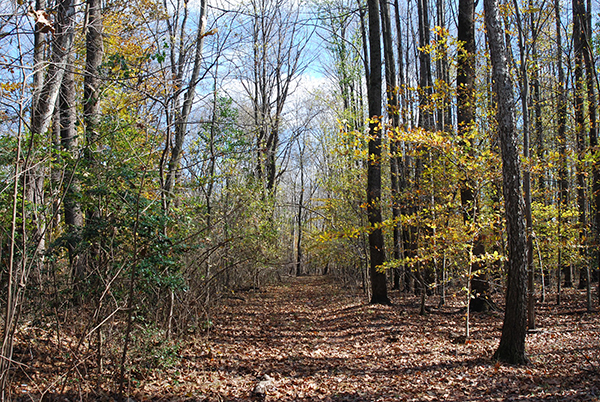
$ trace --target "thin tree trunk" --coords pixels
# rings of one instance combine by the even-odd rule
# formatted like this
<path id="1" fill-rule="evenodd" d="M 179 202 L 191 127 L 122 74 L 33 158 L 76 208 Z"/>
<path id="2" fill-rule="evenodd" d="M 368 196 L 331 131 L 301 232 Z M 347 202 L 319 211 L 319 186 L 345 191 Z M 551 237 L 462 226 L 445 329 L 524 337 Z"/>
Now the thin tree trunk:
<path id="1" fill-rule="evenodd" d="M 399 155 L 398 138 L 400 126 L 400 108 L 398 98 L 398 90 L 392 33 L 389 2 L 385 0 L 380 0 L 382 29 L 384 50 L 387 106 L 388 115 L 391 121 L 391 126 L 388 137 L 390 145 L 390 164 L 391 186 L 392 210 L 392 217 L 394 221 L 393 232 L 393 258 L 396 262 L 396 264 L 400 262 L 402 249 L 402 227 L 401 223 L 400 198 L 403 187 L 403 179 L 401 175 L 402 163 L 401 156 Z M 399 289 L 399 268 L 394 267 L 394 288 Z"/>
<path id="2" fill-rule="evenodd" d="M 586 250 L 587 242 L 587 209 L 586 188 L 585 155 L 586 151 L 584 101 L 584 84 L 583 67 L 584 69 L 585 27 L 585 8 L 583 0 L 572 0 L 573 16 L 573 26 L 574 66 L 575 94 L 574 92 L 575 126 L 577 153 L 576 173 L 577 189 L 577 198 L 579 213 L 579 235 L 581 244 L 580 257 L 583 262 L 580 266 L 580 280 L 584 271 L 587 264 L 587 254 Z M 584 282 L 580 282 L 580 289 L 582 286 Z M 564 286 L 569 286 L 566 282 Z"/>
<path id="3" fill-rule="evenodd" d="M 406 90 L 405 67 L 402 28 L 400 16 L 400 8 L 398 0 L 395 0 L 395 21 L 398 40 L 398 86 L 399 90 L 398 97 L 399 115 L 403 129 L 407 129 L 407 103 Z M 403 151 L 398 147 L 399 143 L 395 143 L 395 148 L 396 159 L 392 166 L 392 172 L 396 173 L 396 182 L 392 187 L 396 186 L 396 198 L 395 200 L 399 207 L 397 213 L 399 217 L 408 210 L 406 203 L 400 204 L 400 198 L 407 188 L 407 166 L 408 162 L 405 158 Z M 399 235 L 399 238 L 394 237 L 394 245 L 400 249 L 399 258 L 407 257 L 411 249 L 410 238 L 411 228 L 405 228 L 398 226 L 393 236 Z M 396 287 L 399 289 L 403 286 L 399 283 L 403 282 L 405 291 L 410 289 L 409 283 L 411 276 L 408 271 L 409 267 L 404 262 L 397 278 L 398 283 Z M 394 249 L 394 255 L 396 259 L 396 249 Z"/>
<path id="4" fill-rule="evenodd" d="M 297 229 L 298 231 L 296 249 L 297 249 L 296 268 L 296 276 L 302 276 L 302 264 L 303 252 L 302 248 L 303 216 L 303 209 L 305 180 L 304 175 L 304 154 L 305 146 L 304 144 L 300 145 L 300 140 L 298 140 L 300 150 L 299 154 L 300 170 L 300 193 L 298 205 L 297 224 Z"/>
<path id="5" fill-rule="evenodd" d="M 586 69 L 587 92 L 588 100 L 589 122 L 589 141 L 590 151 L 592 155 L 592 197 L 591 201 L 593 214 L 592 218 L 593 226 L 590 230 L 593 236 L 594 241 L 591 242 L 593 246 L 592 251 L 597 261 L 600 215 L 600 171 L 598 159 L 598 133 L 597 110 L 597 98 L 596 94 L 597 78 L 594 62 L 592 45 L 591 26 L 591 2 L 588 0 L 588 7 L 586 14 L 584 36 L 584 58 Z M 587 311 L 591 312 L 592 306 L 590 268 L 590 264 L 586 263 L 583 271 L 587 300 Z M 580 289 L 581 287 L 581 278 L 580 280 Z"/>
<path id="6" fill-rule="evenodd" d="M 564 69 L 562 59 L 562 44 L 560 6 L 560 0 L 554 0 L 554 6 L 556 29 L 557 55 L 558 79 L 557 128 L 557 136 L 559 155 L 559 181 L 558 222 L 557 226 L 559 243 L 558 251 L 557 278 L 557 305 L 561 304 L 561 272 L 567 272 L 567 267 L 563 265 L 562 257 L 564 245 L 563 243 L 562 228 L 564 224 L 563 219 L 563 212 L 567 206 L 568 202 L 567 138 L 566 133 L 566 126 L 567 108 L 565 78 Z"/>

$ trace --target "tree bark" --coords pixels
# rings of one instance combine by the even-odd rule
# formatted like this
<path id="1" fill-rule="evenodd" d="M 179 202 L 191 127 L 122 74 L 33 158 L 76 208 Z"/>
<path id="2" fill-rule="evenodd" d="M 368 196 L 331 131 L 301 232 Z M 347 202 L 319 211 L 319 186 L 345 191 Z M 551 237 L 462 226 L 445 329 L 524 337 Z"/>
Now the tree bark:
<path id="1" fill-rule="evenodd" d="M 508 71 L 502 28 L 499 21 L 497 0 L 484 0 L 485 21 L 492 65 L 492 76 L 498 97 L 497 118 L 502 160 L 503 186 L 508 242 L 508 260 L 506 264 L 508 273 L 504 322 L 499 346 L 494 355 L 495 359 L 514 364 L 523 364 L 528 362 L 525 350 L 525 340 L 527 327 L 526 304 L 526 271 L 527 257 L 523 199 L 521 189 L 521 172 L 517 141 L 515 118 L 513 85 Z"/>
<path id="2" fill-rule="evenodd" d="M 381 93 L 382 89 L 380 32 L 379 15 L 379 0 L 367 0 L 369 28 L 369 47 L 370 73 L 368 82 L 369 126 L 367 186 L 367 211 L 370 228 L 369 236 L 370 266 L 370 276 L 372 293 L 370 303 L 375 304 L 390 304 L 387 292 L 386 273 L 382 270 L 385 259 L 384 241 L 381 226 L 382 219 L 381 210 L 381 181 L 382 105 Z"/>
<path id="3" fill-rule="evenodd" d="M 59 98 L 60 140 L 62 148 L 69 156 L 65 161 L 65 168 L 63 180 L 64 192 L 64 199 L 63 203 L 65 220 L 67 227 L 67 245 L 74 286 L 75 300 L 79 300 L 78 294 L 82 289 L 81 285 L 85 278 L 85 267 L 79 255 L 79 247 L 81 240 L 81 234 L 83 226 L 83 215 L 81 205 L 81 186 L 75 169 L 79 165 L 78 154 L 78 136 L 76 128 L 76 97 L 74 68 L 72 64 L 74 57 L 70 55 L 67 69 L 64 75 Z"/>
<path id="4" fill-rule="evenodd" d="M 592 196 L 590 201 L 593 205 L 592 212 L 590 219 L 594 225 L 589 229 L 594 240 L 592 241 L 594 254 L 598 254 L 598 223 L 600 223 L 600 173 L 599 164 L 597 159 L 598 141 L 597 102 L 596 90 L 597 82 L 597 77 L 594 62 L 592 45 L 591 24 L 591 2 L 588 0 L 585 16 L 583 35 L 584 49 L 584 59 L 586 71 L 586 76 L 588 104 L 589 142 L 590 152 L 593 156 L 591 165 L 592 171 Z M 586 263 L 584 268 L 580 275 L 580 288 L 586 287 L 587 305 L 587 309 L 590 313 L 592 308 L 591 291 L 590 264 Z M 583 281 L 581 278 L 583 274 Z"/>
<path id="5" fill-rule="evenodd" d="M 528 283 L 528 325 L 529 329 L 535 329 L 535 296 L 534 279 L 532 225 L 532 214 L 531 207 L 532 199 L 531 190 L 530 133 L 529 90 L 528 63 L 529 55 L 525 43 L 529 42 L 528 33 L 528 29 L 524 27 L 523 22 L 517 1 L 513 0 L 518 28 L 519 33 L 518 38 L 520 61 L 521 101 L 522 112 L 523 144 L 523 158 L 527 164 L 523 172 L 523 179 L 525 210 L 525 214 L 527 233 L 527 261 Z"/>
<path id="6" fill-rule="evenodd" d="M 86 145 L 86 157 L 89 163 L 93 162 L 93 153 L 96 148 L 98 139 L 99 102 L 100 82 L 99 71 L 102 61 L 104 50 L 102 36 L 103 27 L 102 18 L 102 9 L 101 0 L 87 0 L 87 20 L 86 43 L 86 61 L 84 75 L 84 89 L 83 116 L 85 129 Z"/>
<path id="7" fill-rule="evenodd" d="M 577 156 L 576 169 L 577 197 L 579 216 L 580 258 L 584 262 L 580 266 L 580 279 L 587 263 L 587 219 L 586 178 L 587 174 L 585 170 L 585 156 L 587 148 L 585 134 L 585 112 L 584 108 L 585 96 L 585 83 L 583 73 L 584 65 L 585 39 L 585 27 L 586 23 L 585 12 L 585 6 L 582 0 L 572 0 L 573 18 L 573 35 L 574 57 L 574 77 L 575 83 L 574 104 L 576 143 Z M 572 287 L 572 279 L 565 277 L 565 280 L 569 279 Z M 580 288 L 584 284 L 580 281 Z M 569 286 L 566 282 L 564 286 Z"/>
<path id="8" fill-rule="evenodd" d="M 390 151 L 390 168 L 392 213 L 392 217 L 394 221 L 393 232 L 393 257 L 395 264 L 399 263 L 402 257 L 402 230 L 400 204 L 400 198 L 403 189 L 402 166 L 402 161 L 398 145 L 399 143 L 398 136 L 400 128 L 400 108 L 398 98 L 399 91 L 397 81 L 391 22 L 389 3 L 384 0 L 380 0 L 382 29 L 384 50 L 387 107 L 388 115 L 390 119 L 389 141 Z M 400 285 L 399 276 L 399 267 L 393 267 L 394 279 L 394 288 L 399 289 Z"/>
<path id="9" fill-rule="evenodd" d="M 557 137 L 559 157 L 559 189 L 558 212 L 558 233 L 559 245 L 558 249 L 557 286 L 557 304 L 561 304 L 561 272 L 567 272 L 568 267 L 562 263 L 562 254 L 564 246 L 564 241 L 562 233 L 562 227 L 564 223 L 562 211 L 564 211 L 568 204 L 568 189 L 569 183 L 568 178 L 567 155 L 567 142 L 566 129 L 567 107 L 565 84 L 565 76 L 562 58 L 562 44 L 560 6 L 560 0 L 554 0 L 554 6 L 556 29 L 557 57 L 558 80 L 557 84 L 558 88 L 557 115 Z"/>
<path id="10" fill-rule="evenodd" d="M 461 143 L 465 150 L 470 156 L 474 158 L 474 151 L 472 134 L 475 116 L 475 64 L 476 50 L 474 17 L 475 13 L 475 0 L 460 0 L 458 18 L 458 38 L 460 45 L 458 52 L 457 67 L 457 112 L 458 134 L 461 138 Z M 470 269 L 473 274 L 470 284 L 472 294 L 470 298 L 469 308 L 475 310 L 485 310 L 488 287 L 487 277 L 484 272 L 480 272 L 482 268 L 481 263 L 473 262 Z M 463 181 L 460 191 L 464 223 L 470 226 L 475 226 L 478 211 L 474 188 L 473 178 L 466 177 Z M 480 235 L 474 232 L 472 252 L 475 258 L 485 253 L 485 246 Z"/>

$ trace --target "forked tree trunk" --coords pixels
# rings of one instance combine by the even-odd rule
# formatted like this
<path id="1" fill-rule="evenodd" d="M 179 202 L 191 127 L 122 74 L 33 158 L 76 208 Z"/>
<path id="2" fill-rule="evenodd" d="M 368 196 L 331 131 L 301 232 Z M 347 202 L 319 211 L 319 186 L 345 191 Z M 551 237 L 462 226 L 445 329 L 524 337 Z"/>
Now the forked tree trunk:
<path id="1" fill-rule="evenodd" d="M 183 153 L 183 149 L 184 141 L 188 131 L 188 123 L 194 100 L 202 63 L 202 51 L 204 40 L 206 36 L 207 18 L 206 19 L 207 7 L 207 0 L 200 1 L 200 13 L 197 28 L 197 34 L 193 48 L 194 52 L 192 64 L 192 69 L 183 98 L 183 102 L 180 104 L 178 93 L 175 97 L 175 103 L 174 108 L 175 118 L 174 122 L 175 132 L 172 143 L 167 139 L 166 149 L 170 146 L 170 155 L 162 187 L 163 193 L 163 206 L 165 210 L 169 209 L 174 193 L 175 185 L 180 169 L 180 164 Z M 182 42 L 178 45 L 172 43 L 171 57 L 175 79 L 176 91 L 182 91 L 183 83 L 183 76 L 184 72 L 188 67 L 185 61 L 185 54 L 188 48 Z M 180 38 L 184 37 L 183 32 L 185 28 L 185 22 L 183 22 L 181 27 L 182 31 Z M 176 61 L 175 51 L 178 51 L 178 60 Z M 177 37 L 175 33 L 171 32 L 172 37 Z M 187 16 L 187 9 L 186 14 L 184 21 Z"/>

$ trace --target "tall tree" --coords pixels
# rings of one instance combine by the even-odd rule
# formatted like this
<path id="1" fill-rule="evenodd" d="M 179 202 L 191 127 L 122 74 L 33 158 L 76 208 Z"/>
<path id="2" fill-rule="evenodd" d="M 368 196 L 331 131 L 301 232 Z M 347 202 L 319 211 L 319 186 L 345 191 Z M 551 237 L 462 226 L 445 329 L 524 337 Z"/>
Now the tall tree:
<path id="1" fill-rule="evenodd" d="M 527 262 L 525 221 L 521 182 L 521 172 L 517 141 L 515 118 L 513 85 L 509 74 L 502 28 L 500 24 L 498 12 L 498 0 L 484 0 L 485 22 L 492 66 L 492 77 L 497 98 L 497 113 L 498 129 L 502 158 L 503 185 L 508 245 L 506 306 L 501 341 L 494 355 L 496 359 L 514 364 L 523 364 L 528 362 L 525 349 L 525 340 L 527 328 L 526 303 L 526 266 Z"/>
<path id="2" fill-rule="evenodd" d="M 83 89 L 83 117 L 85 141 L 84 157 L 89 169 L 93 171 L 96 166 L 95 155 L 99 140 L 99 127 L 100 93 L 101 87 L 100 72 L 104 51 L 102 34 L 103 28 L 101 0 L 87 0 L 86 33 L 85 31 L 86 53 Z M 90 270 L 96 261 L 98 246 L 94 241 L 92 245 L 86 252 L 87 256 L 80 256 L 82 265 L 78 269 L 76 277 L 80 279 L 84 276 L 84 272 L 79 272 L 81 267 Z M 85 222 L 86 228 L 94 228 L 99 222 L 100 215 L 97 207 L 91 206 L 85 212 Z M 87 233 L 93 230 L 86 230 Z"/>
<path id="3" fill-rule="evenodd" d="M 467 154 L 473 157 L 475 148 L 472 143 L 475 120 L 475 73 L 476 51 L 474 16 L 475 16 L 475 0 L 460 0 L 458 14 L 458 36 L 459 44 L 457 64 L 457 113 L 458 133 L 461 143 Z M 470 269 L 474 275 L 470 282 L 470 289 L 474 297 L 470 298 L 470 309 L 481 311 L 486 308 L 486 301 L 488 284 L 485 273 L 481 272 L 482 264 L 477 262 L 473 262 Z M 475 226 L 478 212 L 475 190 L 475 184 L 472 177 L 466 177 L 463 182 L 460 191 L 463 214 L 463 221 L 470 226 Z M 475 257 L 485 254 L 485 247 L 481 238 L 473 227 L 474 233 L 472 252 Z"/>
<path id="4" fill-rule="evenodd" d="M 81 206 L 81 187 L 78 175 L 76 173 L 76 169 L 79 164 L 78 150 L 79 144 L 76 123 L 77 118 L 76 107 L 75 73 L 73 65 L 74 55 L 71 54 L 63 79 L 58 104 L 59 108 L 58 119 L 59 135 L 62 148 L 66 153 L 64 177 L 62 181 L 64 188 L 64 206 L 65 224 L 67 225 L 66 242 L 76 291 L 79 287 L 84 278 L 85 271 L 84 266 L 84 260 L 79 256 L 79 252 L 83 223 L 83 214 Z"/>
<path id="5" fill-rule="evenodd" d="M 559 184 L 558 217 L 558 235 L 559 239 L 557 275 L 557 304 L 561 304 L 561 273 L 564 272 L 566 277 L 571 278 L 569 264 L 563 264 L 563 248 L 564 248 L 562 231 L 565 222 L 563 213 L 568 205 L 568 188 L 569 184 L 568 177 L 567 154 L 567 138 L 566 134 L 567 108 L 565 76 L 563 64 L 562 31 L 560 9 L 560 0 L 554 0 L 554 8 L 556 27 L 556 35 L 557 51 L 556 58 L 558 73 L 557 89 L 558 93 L 557 106 L 557 136 L 559 156 Z"/>
<path id="6" fill-rule="evenodd" d="M 533 254 L 533 228 L 531 204 L 532 202 L 531 187 L 530 132 L 529 84 L 528 68 L 529 52 L 525 44 L 530 42 L 528 32 L 529 31 L 524 24 L 517 1 L 513 0 L 518 30 L 518 41 L 520 60 L 520 79 L 523 140 L 523 156 L 527 164 L 523 173 L 523 180 L 526 224 L 527 230 L 527 250 L 528 292 L 528 325 L 530 329 L 535 329 L 535 298 L 534 277 Z"/>
<path id="7" fill-rule="evenodd" d="M 431 56 L 428 50 L 430 43 L 430 31 L 429 4 L 428 0 L 417 0 L 418 30 L 419 45 L 418 49 L 419 71 L 419 84 L 418 88 L 419 104 L 419 117 L 418 126 L 425 131 L 435 130 L 434 117 L 434 111 L 431 100 L 433 87 L 431 69 Z M 419 144 L 416 150 L 417 154 L 414 165 L 414 181 L 415 193 L 419 195 L 416 198 L 424 194 L 424 189 L 422 189 L 422 178 L 424 167 L 423 161 L 425 154 L 430 155 L 431 150 L 427 150 L 425 146 Z M 425 314 L 425 307 L 426 293 L 424 273 L 424 264 L 418 261 L 415 265 L 416 269 L 416 283 L 415 290 L 421 292 L 421 301 L 420 314 Z M 422 232 L 422 228 L 429 232 L 429 228 L 419 227 L 421 228 L 413 227 L 407 231 L 412 232 L 410 235 L 410 248 L 412 253 L 417 249 L 418 235 Z M 411 213 L 416 213 L 418 209 L 422 207 L 424 199 L 414 199 Z"/>
<path id="8" fill-rule="evenodd" d="M 600 174 L 599 163 L 597 159 L 598 155 L 598 133 L 597 110 L 597 98 L 596 94 L 597 80 L 597 73 L 594 64 L 591 28 L 591 2 L 588 0 L 585 12 L 585 18 L 582 22 L 583 30 L 582 29 L 584 48 L 584 60 L 586 72 L 586 78 L 588 113 L 589 137 L 589 146 L 593 157 L 591 165 L 592 171 L 592 196 L 590 202 L 593 207 L 591 220 L 593 225 L 590 229 L 594 240 L 592 243 L 594 247 L 593 253 L 597 253 L 598 241 L 598 226 L 600 219 Z M 579 289 L 586 288 L 587 304 L 588 311 L 592 310 L 591 289 L 590 264 L 586 263 L 580 273 Z"/>
<path id="9" fill-rule="evenodd" d="M 165 165 L 167 169 L 161 176 L 163 195 L 163 209 L 168 210 L 173 196 L 176 180 L 179 175 L 185 137 L 189 130 L 189 118 L 195 97 L 197 84 L 199 83 L 202 64 L 202 54 L 204 38 L 215 32 L 206 32 L 207 26 L 207 0 L 201 0 L 200 5 L 200 11 L 196 31 L 196 37 L 191 49 L 185 40 L 186 22 L 189 12 L 187 0 L 184 4 L 181 17 L 182 21 L 178 27 L 177 18 L 174 23 L 167 19 L 170 41 L 170 59 L 174 89 L 171 119 L 168 129 L 170 134 L 171 124 L 175 127 L 173 136 L 168 134 L 161 164 L 161 174 Z M 185 76 L 191 65 L 191 73 L 186 81 Z M 190 52 L 194 57 L 189 59 Z"/>
<path id="10" fill-rule="evenodd" d="M 575 127 L 577 158 L 576 167 L 577 198 L 579 217 L 579 236 L 582 247 L 580 249 L 580 256 L 582 261 L 580 265 L 580 277 L 585 275 L 585 265 L 587 265 L 587 250 L 585 246 L 587 242 L 587 233 L 588 229 L 586 188 L 587 186 L 587 173 L 585 167 L 585 154 L 587 150 L 585 130 L 586 126 L 585 117 L 585 82 L 583 72 L 584 72 L 585 34 L 585 27 L 586 23 L 585 12 L 585 6 L 583 0 L 572 0 L 573 20 L 574 74 L 575 85 L 574 100 Z"/>
<path id="11" fill-rule="evenodd" d="M 46 171 L 44 163 L 36 163 L 34 152 L 38 147 L 38 141 L 46 135 L 55 112 L 55 107 L 68 63 L 73 43 L 74 23 L 74 5 L 72 0 L 60 0 L 57 5 L 56 20 L 53 27 L 36 22 L 36 27 L 34 43 L 40 45 L 44 34 L 53 30 L 51 52 L 47 66 L 42 59 L 42 52 L 34 51 L 34 82 L 33 95 L 34 103 L 31 108 L 30 134 L 27 154 L 23 166 L 23 186 L 24 200 L 34 209 L 30 212 L 23 207 L 21 222 L 29 222 L 34 226 L 30 234 L 24 223 L 21 229 L 21 247 L 25 250 L 29 242 L 34 245 L 33 263 L 41 266 L 45 231 L 45 219 L 41 211 L 45 207 L 44 186 Z M 30 262 L 27 255 L 23 254 L 18 262 L 13 259 L 16 239 L 13 232 L 11 250 L 11 263 L 7 277 L 7 285 L 1 348 L 0 353 L 0 395 L 4 400 L 13 359 L 14 336 L 17 326 L 21 304 L 27 284 Z M 36 6 L 41 7 L 46 3 L 38 2 Z M 33 11 L 45 12 L 44 8 Z M 45 74 L 36 72 L 45 70 Z"/>
<path id="12" fill-rule="evenodd" d="M 368 238 L 369 242 L 370 258 L 371 304 L 390 304 L 387 292 L 386 273 L 382 270 L 385 259 L 384 240 L 381 225 L 382 221 L 381 206 L 381 155 L 382 133 L 382 76 L 381 72 L 382 64 L 380 39 L 381 37 L 379 9 L 379 0 L 367 0 L 368 12 L 369 40 L 369 57 L 370 71 L 368 83 L 369 127 L 368 155 L 367 190 L 367 211 L 370 229 Z"/>
<path id="13" fill-rule="evenodd" d="M 407 173 L 406 168 L 407 164 L 400 145 L 396 138 L 392 138 L 392 143 L 390 146 L 392 160 L 390 161 L 392 192 L 392 213 L 395 220 L 400 219 L 401 216 L 407 209 L 405 204 L 401 205 L 400 198 L 407 187 Z M 400 15 L 400 6 L 398 0 L 395 0 L 394 5 L 398 55 L 398 90 L 396 95 L 398 108 L 397 115 L 402 128 L 407 128 L 407 104 L 405 70 L 404 55 L 405 55 L 403 43 L 402 26 Z M 410 242 L 409 236 L 410 230 L 404 230 L 399 221 L 394 228 L 394 258 L 399 259 L 405 256 L 409 248 L 403 246 L 408 246 Z M 393 286 L 396 290 L 401 288 L 400 281 L 403 276 L 405 282 L 410 281 L 410 275 L 407 275 L 407 267 L 404 263 L 402 268 L 395 270 L 394 284 Z"/>
<path id="14" fill-rule="evenodd" d="M 299 6 L 285 0 L 252 0 L 250 4 L 250 34 L 252 54 L 250 58 L 252 66 L 242 82 L 252 104 L 253 127 L 257 151 L 256 174 L 268 194 L 273 195 L 276 187 L 276 181 L 279 175 L 277 169 L 277 160 L 285 107 L 290 95 L 294 91 L 295 79 L 308 67 L 308 60 L 303 58 L 313 32 L 302 25 Z"/>
<path id="15" fill-rule="evenodd" d="M 388 1 L 380 0 L 382 31 L 383 38 L 385 70 L 387 110 L 391 125 L 389 132 L 390 160 L 391 190 L 392 216 L 394 220 L 393 233 L 393 257 L 396 262 L 401 261 L 402 239 L 402 227 L 401 223 L 400 198 L 403 185 L 402 170 L 402 160 L 399 151 L 399 144 L 398 137 L 400 126 L 400 108 L 398 98 L 398 90 L 396 71 L 396 61 L 394 57 L 393 37 L 389 3 Z M 399 289 L 399 269 L 394 267 L 394 287 Z"/>

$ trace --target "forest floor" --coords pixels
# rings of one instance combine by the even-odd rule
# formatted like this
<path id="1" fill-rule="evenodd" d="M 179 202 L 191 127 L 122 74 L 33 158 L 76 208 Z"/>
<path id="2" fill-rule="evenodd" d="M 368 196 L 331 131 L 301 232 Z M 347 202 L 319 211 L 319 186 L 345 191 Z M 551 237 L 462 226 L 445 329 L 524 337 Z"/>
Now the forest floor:
<path id="1" fill-rule="evenodd" d="M 427 315 L 420 316 L 418 298 L 391 292 L 392 306 L 367 305 L 362 293 L 343 288 L 327 277 L 288 278 L 280 284 L 237 294 L 236 298 L 227 299 L 212 315 L 213 325 L 208 333 L 183 344 L 176 362 L 165 370 L 157 370 L 129 389 L 130 401 L 246 401 L 259 399 L 252 391 L 266 373 L 272 379 L 264 400 L 273 401 L 600 401 L 600 313 L 585 313 L 585 293 L 571 289 L 566 291 L 564 305 L 556 308 L 554 300 L 537 306 L 537 330 L 527 335 L 527 352 L 532 362 L 525 366 L 513 366 L 494 362 L 491 357 L 499 341 L 502 322 L 502 312 L 471 314 L 471 338 L 464 340 L 465 313 L 456 297 L 450 296 L 447 305 L 439 309 L 432 307 Z M 427 304 L 434 306 L 439 298 L 431 297 Z"/>

